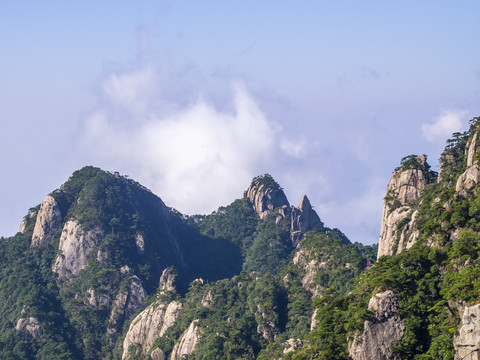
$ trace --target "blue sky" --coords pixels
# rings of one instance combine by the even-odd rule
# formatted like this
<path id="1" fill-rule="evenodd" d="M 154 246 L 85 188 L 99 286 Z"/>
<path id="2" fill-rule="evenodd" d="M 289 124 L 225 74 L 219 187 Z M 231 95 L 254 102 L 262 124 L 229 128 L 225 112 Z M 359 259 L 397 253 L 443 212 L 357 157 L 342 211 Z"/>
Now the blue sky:
<path id="1" fill-rule="evenodd" d="M 62 184 L 73 171 L 89 164 L 128 175 L 155 191 L 167 204 L 185 213 L 208 213 L 242 195 L 253 176 L 269 172 L 283 186 L 291 203 L 296 205 L 305 193 L 327 226 L 340 228 L 353 240 L 371 244 L 378 241 L 383 197 L 392 172 L 404 155 L 426 153 L 434 168 L 450 132 L 466 129 L 469 118 L 480 115 L 480 1 L 410 1 L 396 2 L 374 1 L 245 1 L 239 2 L 159 1 L 45 2 L 0 0 L 0 164 L 2 173 L 0 235 L 13 235 L 27 210 L 41 202 L 47 194 Z"/>

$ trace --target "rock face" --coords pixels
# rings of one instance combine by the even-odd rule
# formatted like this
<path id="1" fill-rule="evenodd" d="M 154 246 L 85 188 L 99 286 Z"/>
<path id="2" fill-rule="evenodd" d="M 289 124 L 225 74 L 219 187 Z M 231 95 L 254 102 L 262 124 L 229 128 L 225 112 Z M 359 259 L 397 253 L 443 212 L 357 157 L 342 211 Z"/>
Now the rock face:
<path id="1" fill-rule="evenodd" d="M 20 225 L 18 232 L 22 234 L 24 234 L 26 230 L 28 223 L 37 215 L 37 211 L 32 211 L 26 216 Z"/>
<path id="2" fill-rule="evenodd" d="M 130 283 L 127 289 L 118 293 L 112 305 L 107 331 L 109 335 L 109 340 L 111 345 L 115 344 L 117 332 L 122 329 L 118 328 L 123 321 L 129 319 L 141 306 L 146 297 L 146 293 L 139 278 L 135 275 L 130 278 Z"/>
<path id="3" fill-rule="evenodd" d="M 49 195 L 41 204 L 40 208 L 38 212 L 34 229 L 32 237 L 32 241 L 31 245 L 36 246 L 49 241 L 59 228 L 61 224 L 61 214 L 60 209 L 56 201 L 53 197 Z"/>
<path id="4" fill-rule="evenodd" d="M 475 305 L 465 307 L 461 316 L 461 322 L 458 334 L 454 338 L 455 356 L 455 360 L 475 360 L 480 359 L 480 303 Z"/>
<path id="5" fill-rule="evenodd" d="M 460 195 L 465 195 L 467 190 L 473 190 L 480 181 L 480 167 L 477 163 L 468 168 L 465 172 L 460 175 L 457 181 L 456 186 L 456 192 Z"/>
<path id="6" fill-rule="evenodd" d="M 467 158 L 467 167 L 474 165 L 476 152 L 477 142 L 478 133 L 474 133 L 473 137 L 467 142 L 466 147 L 466 154 L 465 154 Z"/>
<path id="7" fill-rule="evenodd" d="M 275 208 L 284 206 L 284 205 L 289 207 L 288 201 L 282 189 L 274 181 L 268 174 L 264 176 L 253 180 L 252 183 L 246 192 L 246 196 L 252 204 L 255 211 L 262 220 L 268 215 L 272 213 Z M 272 183 L 275 186 L 269 186 L 267 181 Z"/>
<path id="8" fill-rule="evenodd" d="M 467 160 L 467 168 L 463 174 L 461 174 L 457 180 L 456 186 L 456 190 L 457 194 L 461 196 L 465 196 L 467 192 L 474 189 L 480 180 L 480 167 L 475 159 L 477 151 L 477 139 L 479 133 L 475 132 L 472 137 L 468 139 L 465 149 L 465 156 Z"/>
<path id="9" fill-rule="evenodd" d="M 179 314 L 179 310 L 181 309 L 181 303 L 175 301 L 167 304 L 160 302 L 156 302 L 150 305 L 133 320 L 126 335 L 123 345 L 123 354 L 122 359 L 126 359 L 128 354 L 128 347 L 136 342 L 142 346 L 142 353 L 145 354 L 149 352 L 156 338 L 163 336 L 166 330 L 174 324 Z"/>
<path id="10" fill-rule="evenodd" d="M 416 157 L 417 166 L 406 168 L 403 167 L 395 171 L 388 185 L 386 195 L 384 199 L 384 204 L 381 229 L 378 248 L 378 258 L 384 255 L 392 255 L 410 247 L 414 244 L 419 234 L 413 229 L 413 225 L 416 215 L 411 206 L 411 203 L 418 200 L 429 179 L 427 177 L 429 167 L 426 161 L 425 155 Z M 400 230 L 399 225 L 404 225 Z"/>
<path id="11" fill-rule="evenodd" d="M 314 256 L 310 253 L 303 249 L 299 249 L 296 253 L 293 259 L 293 263 L 301 268 L 305 269 L 305 274 L 302 279 L 302 285 L 309 293 L 313 297 L 317 296 L 323 288 L 315 282 L 315 276 L 319 269 L 326 269 L 326 262 L 320 262 L 318 256 Z"/>
<path id="12" fill-rule="evenodd" d="M 159 281 L 159 291 L 161 292 L 176 291 L 175 284 L 176 279 L 176 275 L 173 268 L 168 268 L 164 270 L 163 271 Z"/>
<path id="13" fill-rule="evenodd" d="M 130 345 L 135 344 L 139 344 L 142 350 L 142 354 L 147 354 L 150 350 L 156 338 L 163 336 L 166 330 L 174 324 L 180 313 L 182 306 L 181 302 L 175 301 L 168 303 L 158 300 L 150 305 L 138 315 L 135 317 L 130 326 L 123 343 L 123 354 L 122 359 L 126 359 Z M 176 292 L 175 284 L 176 276 L 173 268 L 168 268 L 163 271 L 160 279 L 158 293 L 162 295 L 168 292 Z M 154 359 L 154 355 L 159 359 L 163 359 L 165 353 L 160 349 L 155 349 L 150 356 Z"/>
<path id="14" fill-rule="evenodd" d="M 398 343 L 404 334 L 405 328 L 404 321 L 397 315 L 398 303 L 398 297 L 390 290 L 377 294 L 370 299 L 368 309 L 374 313 L 374 317 L 364 322 L 364 329 L 363 333 L 354 337 L 353 341 L 349 341 L 348 345 L 349 357 L 352 360 L 369 360 L 373 359 L 382 360 L 392 360 L 396 359 L 391 353 L 390 348 Z"/>
<path id="15" fill-rule="evenodd" d="M 292 209 L 291 218 L 291 237 L 292 241 L 295 246 L 298 244 L 302 237 L 303 233 L 314 228 L 323 227 L 323 224 L 317 214 L 313 209 L 308 198 L 304 195 L 298 207 Z"/>
<path id="16" fill-rule="evenodd" d="M 174 346 L 170 360 L 181 360 L 184 356 L 188 356 L 192 354 L 199 339 L 200 335 L 199 330 L 197 324 L 199 320 L 194 320 L 190 325 L 186 331 L 182 334 L 177 344 Z"/>
<path id="17" fill-rule="evenodd" d="M 27 318 L 22 318 L 18 319 L 15 329 L 18 331 L 24 332 L 28 332 L 34 339 L 39 338 L 43 335 L 40 328 L 38 319 L 34 317 L 29 317 Z"/>
<path id="18" fill-rule="evenodd" d="M 298 207 L 290 206 L 288 201 L 283 191 L 270 175 L 264 175 L 253 180 L 245 195 L 249 200 L 254 210 L 262 220 L 272 213 L 278 208 L 278 214 L 276 220 L 277 224 L 283 220 L 290 222 L 290 231 L 292 243 L 296 246 L 302 239 L 305 232 L 317 227 L 322 228 L 323 224 L 319 217 L 311 205 L 309 200 L 306 195 L 303 196 Z"/>
<path id="19" fill-rule="evenodd" d="M 87 255 L 99 242 L 103 236 L 102 230 L 95 228 L 88 231 L 84 231 L 76 220 L 70 220 L 65 223 L 60 239 L 59 250 L 61 253 L 57 258 L 53 266 L 52 270 L 64 278 L 68 275 L 72 275 L 76 276 L 87 264 Z"/>
<path id="20" fill-rule="evenodd" d="M 111 303 L 111 299 L 109 295 L 105 293 L 98 293 L 93 289 L 91 288 L 87 290 L 87 292 L 89 296 L 88 298 L 88 302 L 91 306 L 96 307 L 107 306 Z"/>

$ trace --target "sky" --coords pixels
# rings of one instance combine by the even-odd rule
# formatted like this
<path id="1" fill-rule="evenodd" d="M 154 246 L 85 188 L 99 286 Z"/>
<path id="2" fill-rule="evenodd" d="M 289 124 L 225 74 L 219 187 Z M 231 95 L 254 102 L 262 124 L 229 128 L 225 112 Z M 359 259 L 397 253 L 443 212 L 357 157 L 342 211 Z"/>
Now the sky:
<path id="1" fill-rule="evenodd" d="M 427 154 L 431 166 L 438 169 L 438 159 L 451 133 L 468 129 L 468 120 L 480 115 L 480 1 L 277 1 L 81 1 L 0 1 L 0 235 L 9 236 L 15 234 L 24 215 L 86 164 L 127 175 L 150 189 L 168 205 L 185 214 L 207 214 L 243 196 L 253 177 L 269 172 L 283 188 L 291 204 L 297 206 L 305 193 L 327 227 L 343 230 L 350 240 L 370 244 L 378 242 L 383 201 L 388 181 L 401 158 L 410 154 Z"/>

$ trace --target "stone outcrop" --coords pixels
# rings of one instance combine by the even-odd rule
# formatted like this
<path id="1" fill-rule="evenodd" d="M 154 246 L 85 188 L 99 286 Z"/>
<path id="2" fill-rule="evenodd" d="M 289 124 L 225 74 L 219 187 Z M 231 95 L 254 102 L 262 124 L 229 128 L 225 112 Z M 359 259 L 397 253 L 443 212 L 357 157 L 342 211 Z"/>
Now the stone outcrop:
<path id="1" fill-rule="evenodd" d="M 174 324 L 180 312 L 182 305 L 179 301 L 175 301 L 168 303 L 158 300 L 150 305 L 138 315 L 135 317 L 130 326 L 123 343 L 123 359 L 127 358 L 129 347 L 133 344 L 140 344 L 142 354 L 147 354 L 150 350 L 156 338 L 163 336 L 166 330 Z M 162 295 L 168 292 L 176 292 L 175 284 L 176 274 L 173 268 L 167 268 L 162 273 L 159 283 L 158 295 Z M 154 356 L 160 360 L 165 355 L 161 349 L 155 349 L 150 356 L 153 360 Z"/>
<path id="2" fill-rule="evenodd" d="M 323 224 L 318 215 L 313 208 L 307 196 L 303 196 L 298 207 L 290 206 L 288 201 L 283 191 L 275 181 L 268 174 L 253 180 L 251 185 L 245 193 L 245 197 L 249 199 L 253 209 L 261 219 L 265 219 L 277 209 L 278 211 L 276 219 L 276 224 L 286 220 L 290 228 L 291 240 L 295 247 L 298 245 L 306 232 L 314 228 L 323 228 Z"/>
<path id="3" fill-rule="evenodd" d="M 416 214 L 411 205 L 420 198 L 422 191 L 428 183 L 428 166 L 425 155 L 416 156 L 417 167 L 400 168 L 395 171 L 388 185 L 384 203 L 381 228 L 378 249 L 378 258 L 384 255 L 392 255 L 410 247 L 414 244 L 418 237 L 418 233 L 415 231 L 413 226 Z M 404 225 L 400 228 L 399 229 L 399 225 Z"/>
<path id="4" fill-rule="evenodd" d="M 315 275 L 319 269 L 326 269 L 326 262 L 321 262 L 321 256 L 314 256 L 304 249 L 299 249 L 295 254 L 293 259 L 293 263 L 299 267 L 305 269 L 305 274 L 302 279 L 302 285 L 309 293 L 313 297 L 318 295 L 323 288 L 315 282 Z"/>
<path id="5" fill-rule="evenodd" d="M 136 248 L 138 253 L 142 255 L 144 254 L 145 250 L 145 242 L 144 238 L 142 234 L 136 234 L 135 241 L 136 239 Z"/>
<path id="6" fill-rule="evenodd" d="M 49 195 L 41 204 L 38 212 L 32 238 L 31 246 L 35 246 L 49 242 L 53 236 L 57 231 L 60 227 L 62 219 L 60 209 L 56 201 L 53 197 Z"/>
<path id="7" fill-rule="evenodd" d="M 36 217 L 37 213 L 37 211 L 32 211 L 26 216 L 25 217 L 21 223 L 18 231 L 19 233 L 24 234 L 27 228 L 27 226 L 32 219 Z"/>
<path id="8" fill-rule="evenodd" d="M 457 180 L 456 187 L 456 191 L 458 194 L 463 196 L 466 195 L 466 191 L 473 190 L 480 181 L 480 167 L 477 163 L 468 168 L 465 172 L 461 174 Z"/>
<path id="9" fill-rule="evenodd" d="M 461 321 L 458 333 L 454 338 L 455 356 L 455 360 L 476 360 L 480 359 L 480 303 L 472 306 L 466 306 L 460 310 L 461 316 Z"/>
<path id="10" fill-rule="evenodd" d="M 199 320 L 194 320 L 189 326 L 186 331 L 182 334 L 179 340 L 174 347 L 171 355 L 170 360 L 181 360 L 184 356 L 188 356 L 192 354 L 198 341 L 200 337 L 200 332 L 197 324 Z"/>
<path id="11" fill-rule="evenodd" d="M 461 196 L 465 196 L 468 191 L 472 190 L 476 187 L 480 180 L 480 167 L 478 163 L 475 159 L 477 151 L 477 140 L 478 134 L 476 131 L 468 140 L 465 147 L 465 157 L 467 160 L 467 169 L 461 174 L 457 180 L 456 185 L 456 193 Z"/>
<path id="12" fill-rule="evenodd" d="M 94 307 L 109 306 L 111 302 L 111 299 L 106 290 L 105 293 L 99 292 L 98 293 L 93 289 L 91 288 L 87 290 L 88 298 L 88 303 L 92 306 Z"/>
<path id="13" fill-rule="evenodd" d="M 380 360 L 397 360 L 392 354 L 390 348 L 398 343 L 402 337 L 405 331 L 405 326 L 404 322 L 397 313 L 398 307 L 398 298 L 391 290 L 387 290 L 372 297 L 369 302 L 368 309 L 374 313 L 372 318 L 365 321 L 363 333 L 356 335 L 353 339 L 348 342 L 349 359 L 354 360 L 369 360 L 373 359 Z"/>
<path id="14" fill-rule="evenodd" d="M 252 204 L 253 208 L 260 218 L 263 219 L 274 211 L 275 208 L 285 206 L 289 207 L 289 203 L 282 189 L 276 184 L 272 178 L 267 175 L 253 180 L 252 183 L 246 192 L 246 196 Z M 276 185 L 274 187 L 268 186 L 264 179 L 267 179 Z"/>
<path id="15" fill-rule="evenodd" d="M 179 314 L 179 310 L 181 309 L 181 303 L 176 301 L 166 304 L 160 301 L 158 301 L 150 305 L 143 311 L 135 317 L 130 326 L 123 343 L 123 354 L 122 359 L 126 359 L 128 354 L 128 349 L 130 345 L 137 343 L 141 345 L 143 355 L 149 352 L 156 338 L 163 336 L 166 330 L 174 324 Z"/>
<path id="16" fill-rule="evenodd" d="M 299 339 L 287 339 L 283 345 L 284 347 L 283 354 L 287 354 L 287 353 L 295 351 L 297 349 L 302 346 L 302 341 Z"/>
<path id="17" fill-rule="evenodd" d="M 301 200 L 300 204 L 297 208 L 293 208 L 291 214 L 291 237 L 292 241 L 295 246 L 299 243 L 302 237 L 305 232 L 314 228 L 319 228 L 323 227 L 323 224 L 311 205 L 309 200 L 305 194 Z"/>
<path id="18" fill-rule="evenodd" d="M 19 318 L 15 327 L 16 330 L 21 332 L 25 332 L 29 333 L 32 337 L 36 339 L 41 337 L 42 333 L 38 319 L 34 317 L 30 317 L 26 318 Z"/>
<path id="19" fill-rule="evenodd" d="M 112 305 L 111 310 L 107 331 L 109 335 L 109 341 L 112 346 L 115 342 L 117 333 L 121 324 L 132 316 L 141 306 L 146 297 L 146 293 L 139 278 L 135 275 L 130 278 L 130 283 L 127 289 L 118 293 Z"/>
<path id="20" fill-rule="evenodd" d="M 102 230 L 95 228 L 88 231 L 84 231 L 79 223 L 75 220 L 70 220 L 65 223 L 60 239 L 59 246 L 60 256 L 59 254 L 53 266 L 52 270 L 64 278 L 69 275 L 76 276 L 87 264 L 87 255 L 99 242 L 103 236 Z"/>
<path id="21" fill-rule="evenodd" d="M 175 284 L 177 275 L 172 267 L 166 269 L 164 269 L 160 278 L 159 283 L 159 293 L 163 293 L 171 291 L 176 291 L 176 289 Z"/>
<path id="22" fill-rule="evenodd" d="M 163 352 L 160 348 L 156 348 L 151 352 L 150 357 L 151 360 L 165 360 L 165 356 Z"/>

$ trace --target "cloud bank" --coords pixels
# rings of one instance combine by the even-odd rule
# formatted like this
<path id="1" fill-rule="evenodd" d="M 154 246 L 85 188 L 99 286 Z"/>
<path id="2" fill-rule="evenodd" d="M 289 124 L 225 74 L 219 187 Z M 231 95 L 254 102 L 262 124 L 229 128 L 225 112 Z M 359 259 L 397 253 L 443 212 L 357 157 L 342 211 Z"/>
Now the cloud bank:
<path id="1" fill-rule="evenodd" d="M 436 117 L 434 123 L 426 123 L 422 124 L 422 134 L 426 140 L 432 143 L 439 143 L 443 144 L 447 138 L 448 138 L 455 132 L 461 131 L 463 125 L 463 121 L 465 117 L 467 112 L 462 110 L 446 110 L 442 111 L 440 115 Z"/>
<path id="2" fill-rule="evenodd" d="M 105 163 L 125 173 L 135 174 L 137 180 L 149 187 L 169 205 L 189 214 L 210 212 L 232 201 L 232 194 L 239 198 L 252 178 L 260 173 L 272 159 L 276 141 L 275 126 L 269 121 L 250 95 L 243 83 L 239 81 L 232 82 L 230 88 L 231 111 L 221 110 L 212 103 L 200 96 L 194 101 L 182 106 L 168 101 L 168 97 L 162 92 L 158 73 L 148 66 L 127 72 L 110 74 L 101 84 L 102 102 L 85 122 L 82 151 L 101 166 Z"/>

